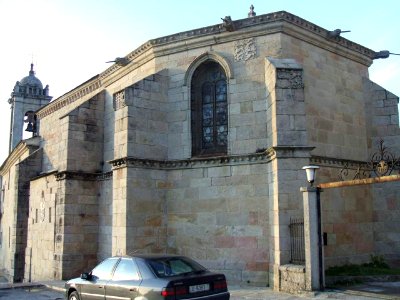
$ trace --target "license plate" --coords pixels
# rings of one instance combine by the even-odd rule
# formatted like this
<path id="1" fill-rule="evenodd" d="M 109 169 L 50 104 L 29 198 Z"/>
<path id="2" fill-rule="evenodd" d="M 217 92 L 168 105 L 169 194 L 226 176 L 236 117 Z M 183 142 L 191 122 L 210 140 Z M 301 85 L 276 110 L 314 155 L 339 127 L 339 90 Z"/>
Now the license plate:
<path id="1" fill-rule="evenodd" d="M 210 285 L 208 284 L 203 284 L 199 285 L 189 286 L 189 292 L 191 293 L 195 293 L 204 291 L 208 291 L 210 289 Z"/>

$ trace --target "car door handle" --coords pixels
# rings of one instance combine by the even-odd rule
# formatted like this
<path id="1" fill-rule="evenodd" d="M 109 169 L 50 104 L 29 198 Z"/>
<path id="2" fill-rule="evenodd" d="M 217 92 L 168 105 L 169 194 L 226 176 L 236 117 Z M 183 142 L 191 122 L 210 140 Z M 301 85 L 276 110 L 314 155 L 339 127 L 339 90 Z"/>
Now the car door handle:
<path id="1" fill-rule="evenodd" d="M 105 286 L 98 286 L 98 288 L 103 288 Z"/>
<path id="2" fill-rule="evenodd" d="M 135 288 L 131 288 L 130 291 L 135 292 L 138 290 Z"/>

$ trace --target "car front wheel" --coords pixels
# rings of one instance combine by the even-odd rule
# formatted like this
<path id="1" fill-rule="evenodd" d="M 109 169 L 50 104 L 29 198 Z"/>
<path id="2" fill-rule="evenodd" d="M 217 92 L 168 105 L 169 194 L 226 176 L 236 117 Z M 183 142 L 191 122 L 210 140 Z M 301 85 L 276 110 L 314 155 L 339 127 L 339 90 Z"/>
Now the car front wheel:
<path id="1" fill-rule="evenodd" d="M 80 300 L 78 293 L 75 291 L 73 292 L 69 295 L 68 300 Z"/>

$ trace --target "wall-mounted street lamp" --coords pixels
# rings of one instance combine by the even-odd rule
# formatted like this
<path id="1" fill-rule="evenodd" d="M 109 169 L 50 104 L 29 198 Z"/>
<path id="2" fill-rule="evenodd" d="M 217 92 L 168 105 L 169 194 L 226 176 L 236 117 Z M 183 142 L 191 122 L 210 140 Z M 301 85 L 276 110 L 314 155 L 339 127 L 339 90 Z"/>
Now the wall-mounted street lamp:
<path id="1" fill-rule="evenodd" d="M 302 169 L 306 171 L 307 180 L 310 184 L 312 187 L 315 180 L 316 176 L 316 172 L 319 168 L 318 166 L 310 165 L 308 166 L 304 166 Z"/>

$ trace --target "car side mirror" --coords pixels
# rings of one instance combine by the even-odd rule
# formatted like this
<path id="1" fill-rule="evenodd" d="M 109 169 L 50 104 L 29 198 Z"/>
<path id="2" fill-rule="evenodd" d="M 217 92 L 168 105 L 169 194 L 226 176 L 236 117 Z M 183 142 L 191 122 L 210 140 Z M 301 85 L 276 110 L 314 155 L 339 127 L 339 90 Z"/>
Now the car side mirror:
<path id="1" fill-rule="evenodd" d="M 82 278 L 80 279 L 86 280 L 90 280 L 92 276 L 88 273 L 87 272 L 83 272 L 85 273 L 82 273 L 80 277 Z"/>

